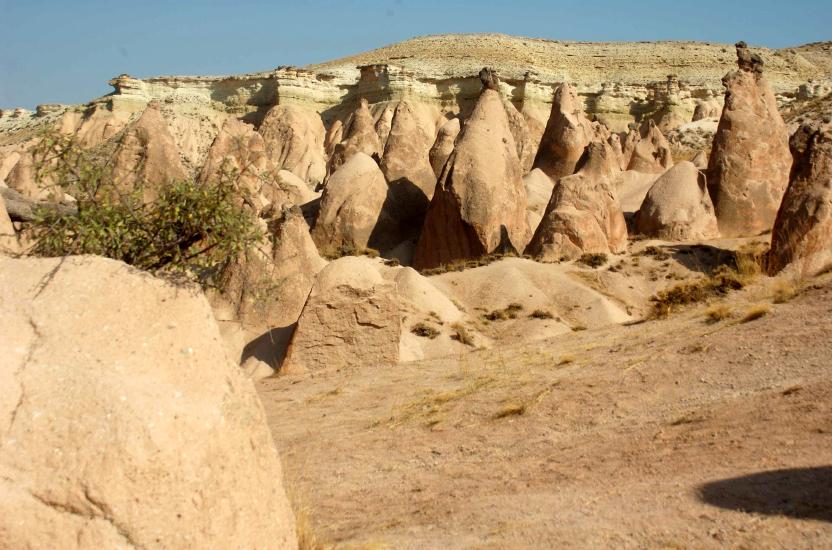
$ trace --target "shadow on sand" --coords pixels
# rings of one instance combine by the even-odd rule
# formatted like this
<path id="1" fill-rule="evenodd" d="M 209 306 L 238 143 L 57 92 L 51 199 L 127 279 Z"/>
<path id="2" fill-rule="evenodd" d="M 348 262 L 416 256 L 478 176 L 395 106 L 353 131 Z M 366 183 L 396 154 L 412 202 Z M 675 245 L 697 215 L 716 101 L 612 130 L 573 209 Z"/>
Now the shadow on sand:
<path id="1" fill-rule="evenodd" d="M 699 488 L 701 498 L 703 502 L 722 508 L 753 513 L 832 522 L 832 466 L 776 470 L 758 473 L 706 483 Z"/>

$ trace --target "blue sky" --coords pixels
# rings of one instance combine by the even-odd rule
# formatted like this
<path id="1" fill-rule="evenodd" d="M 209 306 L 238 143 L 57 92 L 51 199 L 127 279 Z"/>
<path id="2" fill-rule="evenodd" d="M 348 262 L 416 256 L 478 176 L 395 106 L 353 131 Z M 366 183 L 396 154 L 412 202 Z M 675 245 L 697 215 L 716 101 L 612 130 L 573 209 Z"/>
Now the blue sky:
<path id="1" fill-rule="evenodd" d="M 690 3 L 673 0 L 496 1 L 422 0 L 313 0 L 279 1 L 247 0 L 140 0 L 0 0 L 0 107 L 22 106 L 31 108 L 40 103 L 80 103 L 110 92 L 107 79 L 122 73 L 141 77 L 166 74 L 224 74 L 265 70 L 281 65 L 303 65 L 352 54 L 420 35 L 459 32 L 495 32 L 551 39 L 601 41 L 624 40 L 700 40 L 732 43 L 742 39 L 752 44 L 779 47 L 832 39 L 832 0 L 778 1 L 698 0 Z"/>

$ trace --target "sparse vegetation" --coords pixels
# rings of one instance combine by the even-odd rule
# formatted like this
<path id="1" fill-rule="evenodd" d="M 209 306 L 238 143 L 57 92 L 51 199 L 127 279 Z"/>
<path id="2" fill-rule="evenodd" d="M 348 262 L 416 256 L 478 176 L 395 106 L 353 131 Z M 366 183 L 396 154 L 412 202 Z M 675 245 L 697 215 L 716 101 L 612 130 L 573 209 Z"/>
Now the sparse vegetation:
<path id="1" fill-rule="evenodd" d="M 352 243 L 343 243 L 337 246 L 324 248 L 320 251 L 321 256 L 329 260 L 333 260 L 347 256 L 367 256 L 371 258 L 376 258 L 380 255 L 377 250 L 370 248 L 362 248 L 357 246 Z M 391 265 L 386 262 L 393 262 L 390 260 L 386 260 L 384 264 Z"/>
<path id="2" fill-rule="evenodd" d="M 116 182 L 108 162 L 83 149 L 69 137 L 47 132 L 33 152 L 38 182 L 52 182 L 57 191 L 70 194 L 76 199 L 77 215 L 46 208 L 38 209 L 31 230 L 36 242 L 31 253 L 41 256 L 57 256 L 93 254 L 116 259 L 146 271 L 185 271 L 205 285 L 214 279 L 228 262 L 261 238 L 251 211 L 245 207 L 245 193 L 237 184 L 235 173 L 223 173 L 217 180 L 209 182 L 179 181 L 153 187 L 154 200 L 146 201 L 144 195 L 148 185 L 140 182 L 128 190 Z"/>
<path id="3" fill-rule="evenodd" d="M 451 325 L 451 327 L 455 334 L 451 335 L 451 339 L 458 341 L 463 344 L 469 346 L 473 347 L 475 344 L 474 337 L 466 327 L 460 323 L 455 323 Z"/>
<path id="4" fill-rule="evenodd" d="M 774 303 L 779 304 L 788 302 L 799 294 L 799 286 L 797 282 L 784 278 L 780 278 L 775 281 L 772 288 L 772 296 Z"/>
<path id="5" fill-rule="evenodd" d="M 478 267 L 484 266 L 507 257 L 518 257 L 514 254 L 509 253 L 505 254 L 488 254 L 475 259 L 468 259 L 458 260 L 442 265 L 438 267 L 424 270 L 421 273 L 426 276 L 431 276 L 451 272 L 457 272 Z"/>
<path id="6" fill-rule="evenodd" d="M 412 333 L 420 337 L 423 337 L 431 339 L 435 339 L 440 333 L 440 331 L 433 327 L 423 322 L 419 322 L 411 328 L 411 333 Z"/>
<path id="7" fill-rule="evenodd" d="M 603 253 L 586 253 L 579 257 L 577 261 L 590 267 L 594 269 L 602 266 L 606 264 L 608 260 L 607 254 Z"/>
<path id="8" fill-rule="evenodd" d="M 483 315 L 483 318 L 489 321 L 500 321 L 512 319 L 516 319 L 520 311 L 523 311 L 523 306 L 518 303 L 512 303 L 502 310 L 494 310 Z"/>
<path id="9" fill-rule="evenodd" d="M 771 306 L 767 304 L 757 304 L 759 305 L 752 306 L 745 314 L 741 320 L 742 323 L 745 323 L 759 319 L 763 317 L 768 314 L 771 310 Z"/>
<path id="10" fill-rule="evenodd" d="M 710 323 L 715 323 L 730 318 L 733 312 L 729 306 L 725 304 L 716 304 L 705 311 L 706 320 Z"/>
<path id="11" fill-rule="evenodd" d="M 546 319 L 553 319 L 554 315 L 549 311 L 540 309 L 535 309 L 529 316 L 530 318 L 543 320 Z"/>
<path id="12" fill-rule="evenodd" d="M 658 261 L 664 261 L 669 259 L 670 255 L 665 251 L 655 246 L 647 246 L 639 255 L 647 256 L 651 257 Z"/>
<path id="13" fill-rule="evenodd" d="M 660 292 L 651 298 L 653 305 L 653 315 L 658 318 L 665 317 L 675 310 L 691 304 L 704 302 L 713 298 L 725 296 L 731 291 L 741 289 L 748 284 L 759 271 L 758 265 L 756 271 L 744 264 L 742 272 L 735 270 L 723 265 L 716 269 L 711 276 L 681 283 Z"/>
<path id="14" fill-rule="evenodd" d="M 587 330 L 587 327 L 584 325 L 579 324 L 577 325 L 576 325 L 571 328 L 573 332 L 583 331 Z"/>

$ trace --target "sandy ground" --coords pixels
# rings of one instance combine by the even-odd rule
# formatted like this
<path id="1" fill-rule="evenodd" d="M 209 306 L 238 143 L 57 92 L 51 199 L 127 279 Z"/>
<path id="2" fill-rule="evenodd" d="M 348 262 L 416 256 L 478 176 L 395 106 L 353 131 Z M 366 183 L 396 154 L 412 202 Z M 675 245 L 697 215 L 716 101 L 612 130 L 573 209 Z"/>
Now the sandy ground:
<path id="1" fill-rule="evenodd" d="M 590 547 L 641 548 L 666 547 L 811 548 L 832 546 L 832 275 L 805 282 L 805 292 L 787 303 L 772 304 L 768 280 L 732 296 L 725 304 L 734 312 L 730 318 L 709 325 L 702 305 L 662 320 L 575 332 L 529 344 L 504 345 L 454 358 L 380 368 L 370 365 L 354 370 L 263 380 L 258 387 L 285 467 L 288 489 L 320 542 L 345 548 L 513 548 Z M 745 312 L 759 303 L 771 309 L 759 319 L 742 323 Z"/>

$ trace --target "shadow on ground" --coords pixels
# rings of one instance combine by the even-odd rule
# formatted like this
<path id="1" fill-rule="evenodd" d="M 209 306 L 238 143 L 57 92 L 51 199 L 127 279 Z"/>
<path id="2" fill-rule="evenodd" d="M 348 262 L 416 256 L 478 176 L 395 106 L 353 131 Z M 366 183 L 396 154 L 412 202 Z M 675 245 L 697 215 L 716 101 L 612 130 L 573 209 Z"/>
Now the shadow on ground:
<path id="1" fill-rule="evenodd" d="M 776 470 L 706 483 L 700 487 L 700 498 L 706 503 L 722 508 L 746 512 L 832 522 L 832 466 Z"/>

